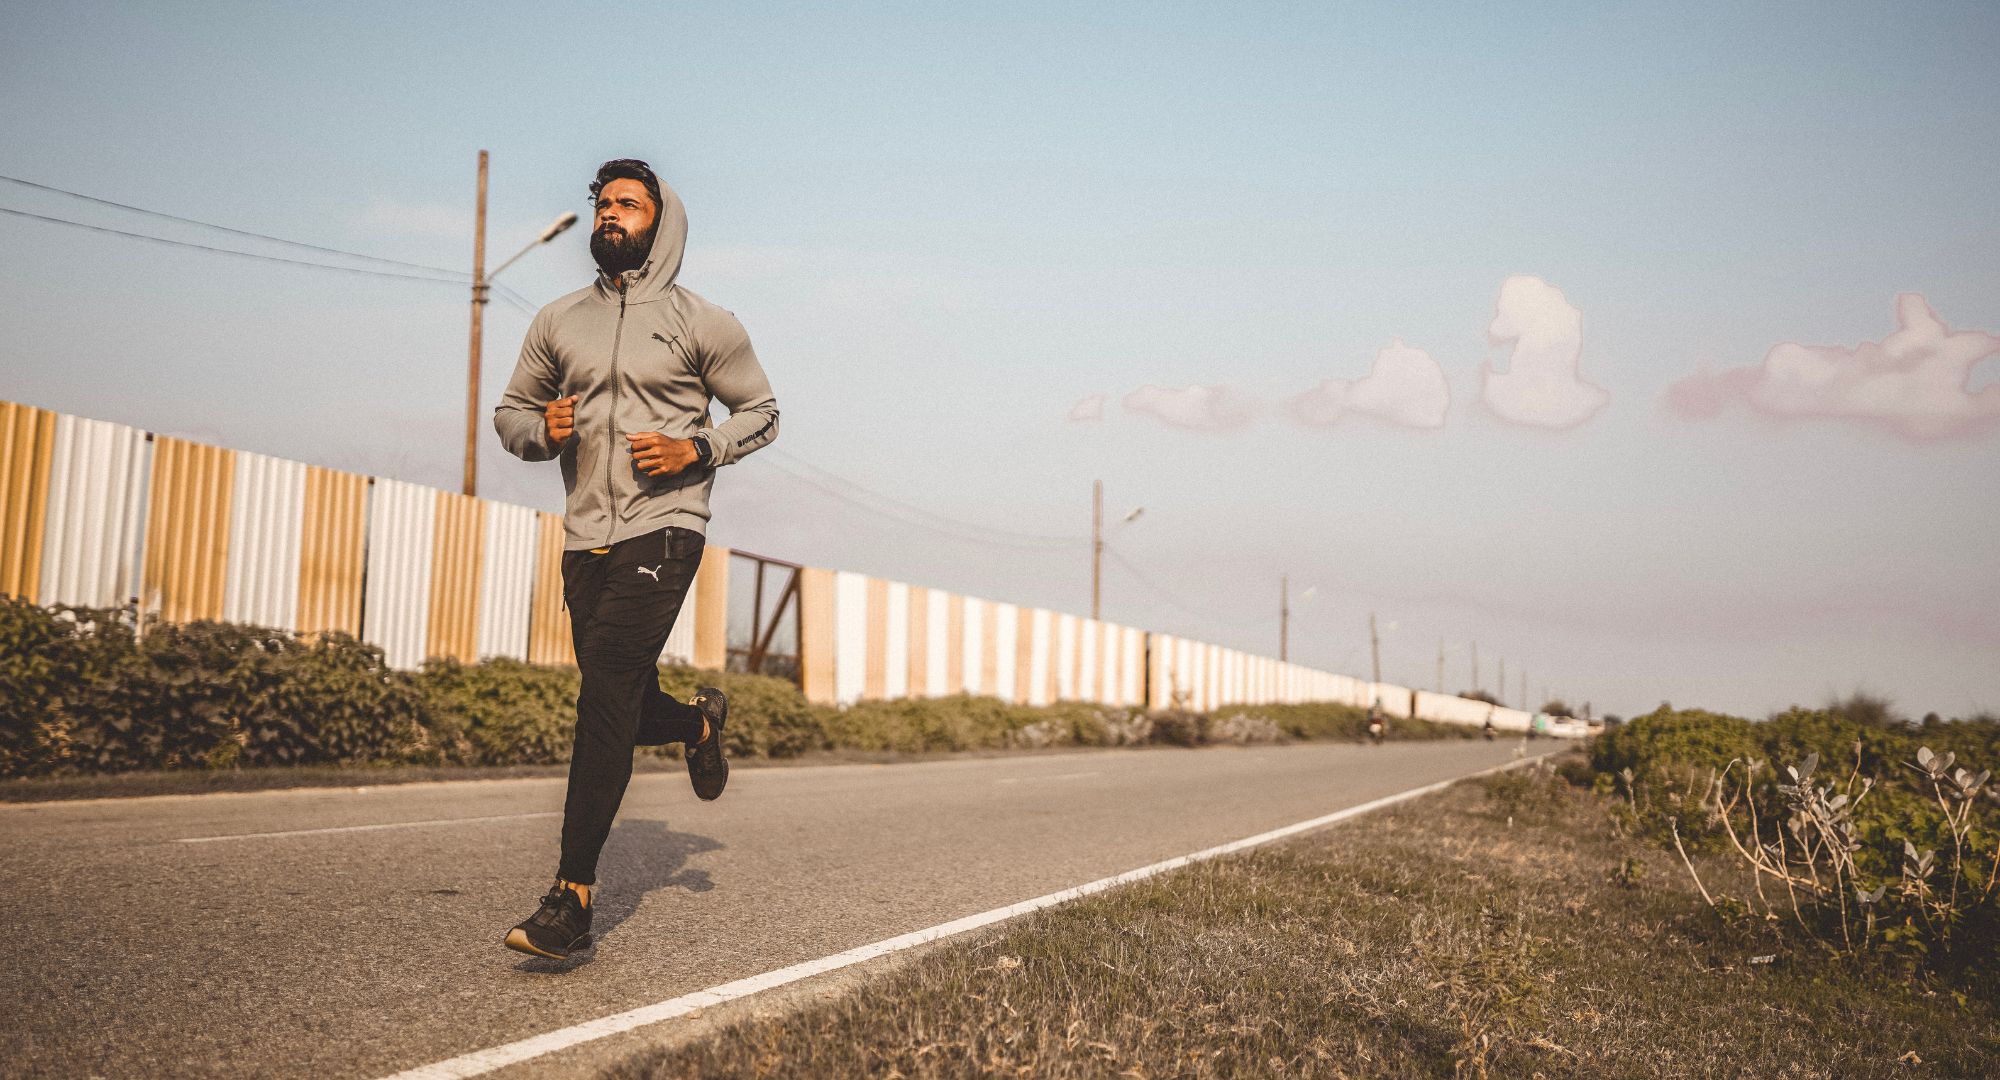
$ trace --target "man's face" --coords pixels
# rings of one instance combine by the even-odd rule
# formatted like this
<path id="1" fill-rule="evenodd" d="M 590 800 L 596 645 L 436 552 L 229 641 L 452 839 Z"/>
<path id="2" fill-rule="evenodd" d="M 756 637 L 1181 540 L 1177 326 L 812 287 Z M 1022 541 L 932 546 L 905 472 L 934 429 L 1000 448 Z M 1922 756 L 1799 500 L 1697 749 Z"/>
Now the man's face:
<path id="1" fill-rule="evenodd" d="M 601 268 L 613 275 L 642 266 L 650 251 L 658 209 L 644 185 L 638 180 L 621 178 L 610 181 L 599 192 L 590 247 L 593 255 Z"/>

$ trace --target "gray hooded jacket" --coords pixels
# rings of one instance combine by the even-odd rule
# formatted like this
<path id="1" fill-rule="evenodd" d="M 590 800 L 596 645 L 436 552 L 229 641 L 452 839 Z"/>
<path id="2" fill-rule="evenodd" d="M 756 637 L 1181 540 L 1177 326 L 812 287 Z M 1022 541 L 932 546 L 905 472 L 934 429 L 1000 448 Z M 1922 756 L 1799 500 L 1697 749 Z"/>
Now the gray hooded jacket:
<path id="1" fill-rule="evenodd" d="M 527 331 L 518 364 L 495 410 L 494 423 L 505 449 L 526 461 L 559 458 L 567 496 L 565 513 L 566 551 L 603 547 L 671 525 L 705 533 L 715 468 L 738 460 L 776 438 L 779 414 L 769 383 L 738 319 L 677 284 L 688 224 L 679 196 L 661 182 L 662 203 L 648 262 L 617 280 L 600 272 L 597 282 L 541 308 Z M 731 415 L 703 435 L 713 451 L 711 466 L 695 464 L 672 476 L 648 476 L 635 467 L 625 435 L 652 432 L 685 439 L 708 426 L 710 401 L 721 401 Z M 574 394 L 574 434 L 559 450 L 548 441 L 543 412 L 546 402 Z"/>

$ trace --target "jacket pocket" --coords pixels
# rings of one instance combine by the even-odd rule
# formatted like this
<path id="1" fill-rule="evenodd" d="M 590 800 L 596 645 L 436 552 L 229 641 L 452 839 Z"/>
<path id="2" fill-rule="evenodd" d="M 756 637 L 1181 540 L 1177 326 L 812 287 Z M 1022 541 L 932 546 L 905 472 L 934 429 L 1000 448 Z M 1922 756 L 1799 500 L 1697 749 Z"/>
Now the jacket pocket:
<path id="1" fill-rule="evenodd" d="M 663 557 L 668 560 L 678 561 L 691 558 L 699 559 L 705 548 L 705 537 L 701 534 L 689 529 L 677 526 L 670 526 L 664 529 L 664 544 Z"/>

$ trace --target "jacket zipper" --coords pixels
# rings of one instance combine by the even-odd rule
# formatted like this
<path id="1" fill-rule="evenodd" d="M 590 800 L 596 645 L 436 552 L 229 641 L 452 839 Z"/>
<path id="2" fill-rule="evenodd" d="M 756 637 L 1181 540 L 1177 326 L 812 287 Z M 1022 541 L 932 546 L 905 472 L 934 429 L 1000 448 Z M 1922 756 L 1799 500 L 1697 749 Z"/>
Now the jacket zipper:
<path id="1" fill-rule="evenodd" d="M 613 478 L 617 456 L 617 439 L 621 436 L 617 426 L 616 413 L 619 402 L 619 388 L 618 357 L 622 336 L 622 329 L 627 297 L 621 286 L 618 318 L 614 332 L 614 341 L 610 364 L 610 375 L 613 393 L 612 412 L 609 427 L 610 448 L 607 458 L 606 478 L 608 519 L 605 547 L 611 546 L 618 518 Z"/>

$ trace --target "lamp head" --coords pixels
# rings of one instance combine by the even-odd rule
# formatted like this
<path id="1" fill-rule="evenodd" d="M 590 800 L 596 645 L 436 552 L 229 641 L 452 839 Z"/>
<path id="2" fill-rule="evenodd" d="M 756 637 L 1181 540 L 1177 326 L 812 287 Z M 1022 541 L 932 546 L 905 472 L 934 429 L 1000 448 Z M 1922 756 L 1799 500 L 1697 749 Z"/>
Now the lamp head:
<path id="1" fill-rule="evenodd" d="M 546 243 L 572 226 L 578 221 L 578 214 L 572 210 L 563 214 L 540 234 L 539 242 Z"/>

